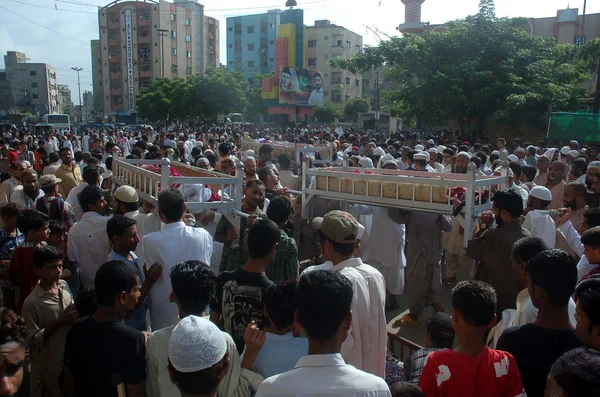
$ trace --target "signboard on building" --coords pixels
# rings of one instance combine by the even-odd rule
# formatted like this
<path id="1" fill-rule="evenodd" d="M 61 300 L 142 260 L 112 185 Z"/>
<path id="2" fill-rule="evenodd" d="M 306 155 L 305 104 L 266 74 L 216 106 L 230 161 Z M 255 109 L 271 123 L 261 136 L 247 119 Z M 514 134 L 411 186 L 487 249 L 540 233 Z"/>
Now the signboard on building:
<path id="1" fill-rule="evenodd" d="M 126 25 L 125 29 L 126 33 L 126 37 L 127 77 L 128 96 L 129 102 L 129 110 L 134 110 L 135 106 L 134 82 L 133 71 L 133 59 L 132 24 L 132 11 L 128 9 L 125 13 Z"/>
<path id="2" fill-rule="evenodd" d="M 279 100 L 280 104 L 288 104 L 298 106 L 313 106 L 315 107 L 323 105 L 323 82 L 321 73 L 315 70 L 311 70 L 289 67 L 283 67 L 279 76 Z"/>

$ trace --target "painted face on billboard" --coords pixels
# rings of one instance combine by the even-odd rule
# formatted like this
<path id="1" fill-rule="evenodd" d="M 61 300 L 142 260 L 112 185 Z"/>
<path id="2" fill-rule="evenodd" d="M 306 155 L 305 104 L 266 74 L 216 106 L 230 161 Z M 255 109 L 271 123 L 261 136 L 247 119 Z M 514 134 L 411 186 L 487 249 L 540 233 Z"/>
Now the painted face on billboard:
<path id="1" fill-rule="evenodd" d="M 318 90 L 322 87 L 322 79 L 320 75 L 315 75 L 314 80 L 314 87 L 317 91 Z"/>
<path id="2" fill-rule="evenodd" d="M 280 78 L 280 84 L 281 90 L 285 91 L 289 91 L 291 88 L 291 75 L 285 71 L 282 71 Z"/>

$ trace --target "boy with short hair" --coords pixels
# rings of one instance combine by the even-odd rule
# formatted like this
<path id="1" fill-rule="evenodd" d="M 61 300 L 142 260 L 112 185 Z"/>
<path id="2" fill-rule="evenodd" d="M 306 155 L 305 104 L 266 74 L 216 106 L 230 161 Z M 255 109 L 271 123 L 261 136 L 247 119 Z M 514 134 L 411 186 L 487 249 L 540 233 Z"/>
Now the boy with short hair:
<path id="1" fill-rule="evenodd" d="M 450 396 L 473 397 L 479 396 L 494 397 L 516 397 L 525 395 L 518 367 L 512 355 L 502 351 L 491 349 L 485 346 L 485 334 L 496 322 L 497 303 L 495 290 L 489 285 L 480 281 L 462 281 L 452 291 L 452 318 L 459 345 L 455 350 L 446 350 L 430 353 L 423 369 L 419 385 L 427 397 L 438 396 Z"/>
<path id="2" fill-rule="evenodd" d="M 576 307 L 577 319 L 576 331 L 578 339 L 581 343 L 596 350 L 600 351 L 600 275 L 594 275 L 587 279 L 580 282 L 577 287 L 575 293 L 575 297 L 577 300 L 577 309 Z"/>
<path id="3" fill-rule="evenodd" d="M 17 217 L 22 208 L 21 206 L 15 203 L 10 202 L 0 207 L 0 217 L 2 220 L 4 226 L 0 230 L 0 281 L 2 284 L 2 288 L 0 291 L 0 306 L 5 306 L 4 298 L 6 295 L 7 286 L 5 282 L 6 274 L 8 268 L 10 264 L 10 259 L 15 249 L 22 244 L 24 237 L 22 233 L 17 228 Z"/>
<path id="4" fill-rule="evenodd" d="M 36 248 L 46 243 L 49 233 L 49 217 L 41 212 L 34 210 L 23 210 L 17 217 L 17 227 L 22 232 L 25 237 L 23 244 L 16 248 L 11 258 L 10 264 L 7 276 L 8 283 L 19 288 L 19 300 L 16 306 L 18 315 L 20 314 L 24 301 L 37 284 L 38 278 L 32 271 L 32 256 Z M 14 302 L 14 289 L 11 294 L 12 302 Z"/>
<path id="5" fill-rule="evenodd" d="M 585 273 L 581 275 L 580 279 L 583 280 L 600 273 L 600 226 L 599 226 L 586 230 L 581 237 L 581 242 L 584 247 L 584 254 L 588 261 L 590 267 Z"/>
<path id="6" fill-rule="evenodd" d="M 51 397 L 59 397 L 63 395 L 59 385 L 59 376 L 62 369 L 65 342 L 69 327 L 79 317 L 74 304 L 73 297 L 66 282 L 61 279 L 63 263 L 63 256 L 56 248 L 49 246 L 40 246 L 33 252 L 32 263 L 33 273 L 39 278 L 39 282 L 31 293 L 25 300 L 23 306 L 23 317 L 27 324 L 28 347 L 31 351 L 31 382 L 30 397 L 39 397 L 44 395 L 43 390 L 47 389 Z"/>

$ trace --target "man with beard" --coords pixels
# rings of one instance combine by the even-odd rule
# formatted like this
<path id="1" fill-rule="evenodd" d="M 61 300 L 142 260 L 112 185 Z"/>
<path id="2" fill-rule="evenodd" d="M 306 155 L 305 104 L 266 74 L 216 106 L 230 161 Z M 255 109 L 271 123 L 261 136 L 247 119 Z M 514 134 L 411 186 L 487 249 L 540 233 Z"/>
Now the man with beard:
<path id="1" fill-rule="evenodd" d="M 245 182 L 247 182 L 254 179 L 257 179 L 256 173 L 257 169 L 257 165 L 256 160 L 252 157 L 245 157 L 243 160 L 245 178 Z"/>
<path id="2" fill-rule="evenodd" d="M 583 158 L 577 158 L 572 161 L 570 170 L 568 178 L 569 181 L 576 182 L 585 183 L 587 176 L 587 161 Z"/>
<path id="3" fill-rule="evenodd" d="M 17 188 L 21 183 L 21 178 L 22 172 L 27 168 L 23 162 L 17 160 L 11 163 L 9 167 L 9 171 L 11 175 L 11 177 L 3 182 L 0 186 L 0 205 L 6 204 L 6 203 L 11 201 L 11 198 L 17 189 Z"/>
<path id="4" fill-rule="evenodd" d="M 538 158 L 537 165 L 538 172 L 532 182 L 536 185 L 543 186 L 547 183 L 548 169 L 550 162 L 550 158 L 545 155 L 543 155 Z"/>
<path id="5" fill-rule="evenodd" d="M 548 209 L 557 209 L 562 207 L 563 195 L 564 191 L 565 183 L 563 179 L 565 173 L 566 165 L 560 161 L 555 161 L 550 164 L 547 181 L 545 187 L 549 189 L 552 195 L 552 199 L 551 203 L 548 207 Z"/>
<path id="6" fill-rule="evenodd" d="M 588 209 L 586 202 L 587 192 L 584 184 L 575 182 L 571 182 L 565 186 L 563 197 L 564 205 L 565 207 L 570 209 L 571 213 L 569 219 L 575 229 L 579 229 L 584 218 L 584 214 Z M 556 248 L 567 252 L 577 260 L 580 256 L 572 249 L 560 227 L 557 232 Z"/>
<path id="7" fill-rule="evenodd" d="M 591 207 L 597 207 L 600 199 L 600 193 L 593 190 L 592 186 L 596 177 L 596 173 L 600 172 L 600 161 L 593 161 L 588 164 L 588 167 L 586 173 L 586 180 L 585 184 L 587 189 L 587 195 L 586 204 Z"/>
<path id="8" fill-rule="evenodd" d="M 43 175 L 40 179 L 39 184 L 44 193 L 44 196 L 37 200 L 35 209 L 49 216 L 51 220 L 53 220 L 63 224 L 67 232 L 75 222 L 75 216 L 73 207 L 62 198 L 58 193 L 58 184 L 62 181 L 54 175 L 50 174 L 51 175 Z"/>
<path id="9" fill-rule="evenodd" d="M 11 198 L 10 202 L 16 203 L 27 209 L 35 209 L 35 204 L 38 199 L 44 196 L 44 192 L 40 190 L 37 173 L 31 169 L 27 169 L 22 171 L 21 181 L 22 179 L 22 185 L 18 185 Z"/>
<path id="10" fill-rule="evenodd" d="M 524 237 L 531 237 L 530 233 L 521 226 L 521 216 L 523 212 L 523 200 L 517 192 L 506 189 L 496 192 L 492 198 L 493 205 L 492 210 L 484 212 L 480 219 L 480 228 L 468 243 L 467 255 L 476 260 L 474 279 L 489 283 L 497 292 L 498 300 L 497 313 L 501 313 L 505 309 L 510 308 L 514 309 L 518 290 L 513 281 L 509 256 L 514 243 Z M 497 227 L 489 229 L 495 219 Z"/>
<path id="11" fill-rule="evenodd" d="M 60 166 L 55 172 L 57 178 L 61 179 L 61 183 L 59 183 L 59 190 L 58 190 L 62 197 L 67 197 L 70 191 L 82 182 L 82 177 L 80 168 L 73 160 L 73 156 L 72 152 L 69 148 L 63 147 L 59 152 L 62 163 Z"/>
<path id="12" fill-rule="evenodd" d="M 241 243 L 244 241 L 244 236 L 246 228 L 246 219 L 241 219 L 241 237 L 237 232 L 233 225 L 223 216 L 217 226 L 215 234 L 215 241 L 219 242 L 224 244 L 221 262 L 219 268 L 219 272 L 236 270 L 242 267 L 246 262 L 247 258 Z M 257 179 L 253 179 L 246 182 L 244 193 L 244 199 L 241 210 L 243 212 L 250 215 L 264 215 L 260 208 L 264 204 L 265 198 L 265 186 L 263 182 Z"/>
<path id="13" fill-rule="evenodd" d="M 320 72 L 315 72 L 314 77 L 314 88 L 309 97 L 308 102 L 308 106 L 319 106 L 323 104 L 323 95 L 322 78 Z"/>
<path id="14" fill-rule="evenodd" d="M 467 172 L 467 167 L 470 161 L 471 157 L 472 156 L 468 153 L 463 151 L 464 152 L 459 152 L 456 157 L 456 160 L 453 173 L 462 174 L 466 174 Z"/>

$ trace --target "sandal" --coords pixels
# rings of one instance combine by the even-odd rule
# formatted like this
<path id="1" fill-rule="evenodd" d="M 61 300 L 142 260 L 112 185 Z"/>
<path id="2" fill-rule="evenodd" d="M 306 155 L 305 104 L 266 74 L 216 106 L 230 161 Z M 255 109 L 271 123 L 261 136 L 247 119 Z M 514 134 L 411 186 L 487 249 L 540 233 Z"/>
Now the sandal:
<path id="1" fill-rule="evenodd" d="M 397 326 L 401 327 L 406 326 L 413 326 L 418 325 L 421 323 L 416 319 L 412 318 L 409 314 L 405 314 L 403 317 L 395 321 L 394 325 Z"/>

